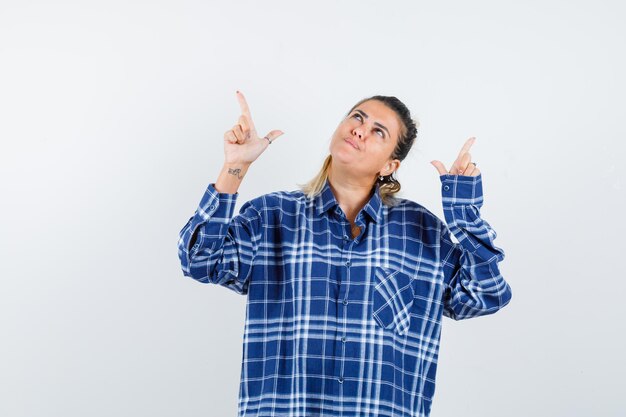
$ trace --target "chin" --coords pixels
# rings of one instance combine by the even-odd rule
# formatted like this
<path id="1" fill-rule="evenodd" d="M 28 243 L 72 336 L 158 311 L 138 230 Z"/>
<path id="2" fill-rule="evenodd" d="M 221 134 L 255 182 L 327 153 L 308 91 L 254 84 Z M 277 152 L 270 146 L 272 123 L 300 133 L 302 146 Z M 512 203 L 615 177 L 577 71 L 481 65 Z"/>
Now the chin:
<path id="1" fill-rule="evenodd" d="M 338 162 L 344 163 L 348 164 L 356 162 L 353 153 L 352 155 L 349 149 L 343 150 L 345 149 L 331 149 L 330 154 L 332 155 L 332 159 Z"/>

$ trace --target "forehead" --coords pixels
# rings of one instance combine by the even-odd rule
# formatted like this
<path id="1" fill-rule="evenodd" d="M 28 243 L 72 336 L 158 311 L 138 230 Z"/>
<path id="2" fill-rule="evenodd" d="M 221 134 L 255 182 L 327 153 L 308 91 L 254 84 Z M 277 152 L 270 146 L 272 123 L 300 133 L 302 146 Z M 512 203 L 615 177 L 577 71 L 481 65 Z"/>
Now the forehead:
<path id="1" fill-rule="evenodd" d="M 357 110 L 361 110 L 367 114 L 369 122 L 376 122 L 380 123 L 389 129 L 390 134 L 394 137 L 397 137 L 400 127 L 399 121 L 395 111 L 390 108 L 383 103 L 377 100 L 369 100 L 360 104 L 353 109 L 353 113 Z"/>

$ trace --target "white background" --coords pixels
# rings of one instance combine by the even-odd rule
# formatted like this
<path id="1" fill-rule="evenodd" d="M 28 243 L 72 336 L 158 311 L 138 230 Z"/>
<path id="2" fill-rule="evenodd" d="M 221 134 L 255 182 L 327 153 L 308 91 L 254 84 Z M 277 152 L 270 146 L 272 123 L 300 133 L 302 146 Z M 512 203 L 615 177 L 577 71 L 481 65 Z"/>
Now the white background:
<path id="1" fill-rule="evenodd" d="M 245 298 L 222 287 L 201 284 L 182 275 L 177 254 L 178 233 L 194 211 L 208 183 L 216 181 L 223 159 L 223 133 L 235 124 L 240 113 L 234 90 L 244 91 L 260 134 L 279 128 L 284 132 L 247 172 L 237 204 L 273 190 L 294 190 L 319 170 L 336 125 L 357 100 L 375 94 L 396 95 L 421 123 L 416 144 L 398 172 L 403 197 L 418 201 L 443 219 L 438 171 L 428 162 L 438 158 L 449 168 L 467 137 L 477 136 L 471 153 L 483 174 L 485 198 L 482 215 L 498 233 L 496 244 L 507 252 L 500 270 L 514 291 L 511 303 L 495 315 L 457 322 L 445 318 L 432 416 L 623 416 L 624 317 L 625 107 L 624 6 L 618 1 L 433 2 L 315 1 L 214 2 L 200 1 L 82 1 L 42 2 L 1 0 L 0 5 L 0 283 L 0 416 L 235 416 L 241 363 Z"/>

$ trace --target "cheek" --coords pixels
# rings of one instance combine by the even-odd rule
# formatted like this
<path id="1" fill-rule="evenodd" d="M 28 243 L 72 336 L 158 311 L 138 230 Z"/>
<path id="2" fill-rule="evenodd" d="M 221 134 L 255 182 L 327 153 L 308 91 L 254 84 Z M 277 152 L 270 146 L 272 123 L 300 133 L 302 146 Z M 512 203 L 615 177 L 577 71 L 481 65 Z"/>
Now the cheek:
<path id="1" fill-rule="evenodd" d="M 336 129 L 334 133 L 334 136 L 339 137 L 344 137 L 350 130 L 349 126 L 347 126 L 344 124 L 340 124 Z"/>
<path id="2" fill-rule="evenodd" d="M 356 125 L 357 124 L 349 120 L 344 122 L 340 124 L 340 126 L 343 131 L 346 131 L 351 132 Z"/>

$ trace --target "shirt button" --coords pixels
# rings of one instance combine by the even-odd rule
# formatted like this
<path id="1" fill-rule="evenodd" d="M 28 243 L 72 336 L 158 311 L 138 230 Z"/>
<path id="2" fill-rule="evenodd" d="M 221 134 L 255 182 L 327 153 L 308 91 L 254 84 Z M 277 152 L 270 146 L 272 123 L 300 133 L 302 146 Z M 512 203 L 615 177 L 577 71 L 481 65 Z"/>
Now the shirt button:
<path id="1" fill-rule="evenodd" d="M 340 382 L 338 383 L 343 383 L 343 379 L 344 381 L 343 377 L 339 377 L 338 381 Z"/>
<path id="2" fill-rule="evenodd" d="M 210 205 L 209 208 L 210 211 L 213 211 L 215 209 L 215 205 Z"/>
<path id="3" fill-rule="evenodd" d="M 449 190 L 450 187 L 447 185 L 446 184 L 443 188 L 445 189 L 443 190 L 447 190 L 445 191 Z"/>
<path id="4" fill-rule="evenodd" d="M 344 240 L 348 240 L 348 235 L 344 235 L 343 238 Z"/>
<path id="5" fill-rule="evenodd" d="M 346 339 L 345 335 L 344 337 L 341 338 L 341 341 L 345 343 Z"/>
<path id="6" fill-rule="evenodd" d="M 344 299 L 343 302 L 344 305 L 348 305 L 348 300 L 346 299 Z"/>
<path id="7" fill-rule="evenodd" d="M 347 260 L 345 264 L 347 264 L 345 265 L 349 267 L 351 263 L 350 260 Z"/>

